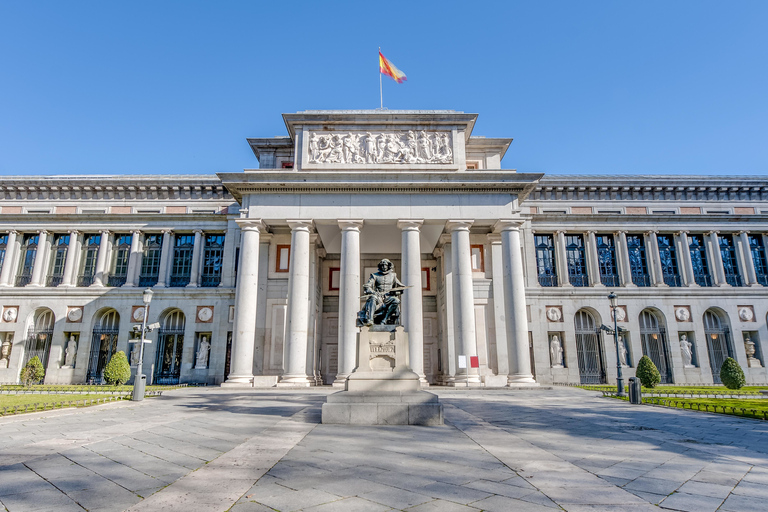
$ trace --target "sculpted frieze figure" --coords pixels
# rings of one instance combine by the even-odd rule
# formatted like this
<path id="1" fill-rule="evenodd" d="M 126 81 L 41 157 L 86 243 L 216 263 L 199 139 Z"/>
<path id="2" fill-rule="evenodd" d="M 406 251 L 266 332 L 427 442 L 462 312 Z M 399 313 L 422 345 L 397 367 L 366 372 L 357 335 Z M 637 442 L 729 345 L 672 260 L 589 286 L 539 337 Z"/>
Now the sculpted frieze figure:
<path id="1" fill-rule="evenodd" d="M 195 369 L 205 369 L 208 365 L 208 361 L 210 345 L 208 337 L 204 335 L 201 338 L 196 359 Z"/>
<path id="2" fill-rule="evenodd" d="M 552 364 L 552 368 L 563 368 L 563 351 L 561 343 L 558 335 L 552 335 L 550 343 L 550 352 Z"/>
<path id="3" fill-rule="evenodd" d="M 70 335 L 70 337 L 67 343 L 65 350 L 65 360 L 64 367 L 73 367 L 74 365 L 77 349 L 77 343 L 74 335 Z"/>
<path id="4" fill-rule="evenodd" d="M 687 334 L 684 333 L 680 335 L 680 345 L 683 362 L 685 368 L 693 368 L 694 366 L 692 363 L 692 343 L 687 340 Z"/>
<path id="5" fill-rule="evenodd" d="M 369 280 L 362 286 L 366 303 L 358 314 L 358 326 L 382 325 L 400 325 L 400 296 L 406 287 L 396 276 L 393 263 L 387 259 L 382 259 L 378 265 L 378 271 L 370 275 Z"/>
<path id="6" fill-rule="evenodd" d="M 418 133 L 412 130 L 407 132 L 324 133 L 312 132 L 309 137 L 309 162 L 316 164 L 380 164 L 384 163 L 397 164 L 416 164 L 420 163 L 441 164 L 453 164 L 452 142 L 448 132 L 430 132 L 423 130 Z"/>

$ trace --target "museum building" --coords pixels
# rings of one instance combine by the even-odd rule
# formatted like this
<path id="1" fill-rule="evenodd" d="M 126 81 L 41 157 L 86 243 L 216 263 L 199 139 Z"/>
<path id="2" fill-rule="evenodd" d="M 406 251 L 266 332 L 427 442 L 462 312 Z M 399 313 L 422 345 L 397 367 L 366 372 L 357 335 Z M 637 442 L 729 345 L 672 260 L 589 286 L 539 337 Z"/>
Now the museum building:
<path id="1" fill-rule="evenodd" d="M 763 344 L 768 343 L 768 259 L 768 179 L 742 176 L 550 176 L 501 169 L 501 162 L 513 139 L 472 136 L 477 115 L 447 110 L 413 111 L 360 111 L 334 110 L 283 114 L 288 136 L 248 139 L 260 168 L 208 176 L 83 176 L 5 177 L 0 180 L 0 382 L 15 383 L 25 362 L 37 355 L 46 367 L 45 383 L 99 383 L 111 354 L 124 350 L 136 371 L 138 326 L 144 319 L 143 290 L 155 291 L 145 320 L 159 323 L 144 351 L 144 371 L 150 382 L 270 386 L 342 385 L 357 363 L 356 341 L 364 284 L 382 259 L 389 259 L 403 284 L 400 321 L 407 333 L 410 364 L 425 385 L 518 386 L 609 382 L 616 378 L 617 357 L 627 378 L 644 354 L 656 363 L 663 383 L 719 383 L 719 367 L 729 355 L 740 363 L 750 384 L 767 383 Z M 614 317 L 622 332 L 616 348 L 613 335 Z M 609 292 L 617 294 L 617 307 L 611 308 Z"/>

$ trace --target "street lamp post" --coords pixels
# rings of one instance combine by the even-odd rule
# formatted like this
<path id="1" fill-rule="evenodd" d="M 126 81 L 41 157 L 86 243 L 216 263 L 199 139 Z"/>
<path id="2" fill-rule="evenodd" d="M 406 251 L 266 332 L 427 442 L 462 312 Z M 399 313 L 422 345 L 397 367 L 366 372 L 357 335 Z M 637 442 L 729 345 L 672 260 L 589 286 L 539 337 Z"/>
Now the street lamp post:
<path id="1" fill-rule="evenodd" d="M 611 292 L 608 297 L 609 298 L 614 322 L 614 328 L 613 332 L 616 350 L 617 366 L 617 396 L 624 396 L 624 388 L 621 363 L 621 360 L 619 348 L 619 333 L 617 323 L 616 309 L 618 308 L 618 300 L 615 293 Z"/>
<path id="2" fill-rule="evenodd" d="M 144 312 L 141 329 L 139 353 L 139 357 L 136 374 L 135 376 L 132 400 L 139 401 L 144 399 L 146 381 L 143 372 L 143 358 L 145 339 L 145 333 L 152 329 L 147 328 L 148 309 L 154 292 L 148 288 L 143 292 Z"/>

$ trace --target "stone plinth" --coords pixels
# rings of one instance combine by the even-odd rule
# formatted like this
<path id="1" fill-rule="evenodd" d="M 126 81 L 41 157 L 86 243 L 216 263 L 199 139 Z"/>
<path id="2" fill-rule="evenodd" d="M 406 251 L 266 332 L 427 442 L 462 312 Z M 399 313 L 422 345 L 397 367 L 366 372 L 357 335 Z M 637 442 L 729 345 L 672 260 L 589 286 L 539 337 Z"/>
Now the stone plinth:
<path id="1" fill-rule="evenodd" d="M 334 424 L 381 425 L 443 425 L 443 410 L 437 396 L 420 389 L 419 375 L 412 370 L 408 363 L 408 335 L 401 326 L 394 330 L 373 332 L 367 327 L 363 327 L 357 337 L 358 351 L 357 367 L 345 381 L 345 390 L 329 396 L 322 408 L 322 422 Z"/>

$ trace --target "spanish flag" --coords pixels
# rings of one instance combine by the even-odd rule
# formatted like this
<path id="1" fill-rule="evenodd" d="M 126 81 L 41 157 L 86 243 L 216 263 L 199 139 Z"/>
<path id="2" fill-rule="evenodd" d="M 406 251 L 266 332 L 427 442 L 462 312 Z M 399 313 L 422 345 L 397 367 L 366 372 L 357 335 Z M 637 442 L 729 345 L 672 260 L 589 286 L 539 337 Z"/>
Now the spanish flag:
<path id="1" fill-rule="evenodd" d="M 405 74 L 384 57 L 379 49 L 379 54 L 380 72 L 388 76 L 394 80 L 398 83 L 401 83 L 407 80 L 407 78 Z"/>

